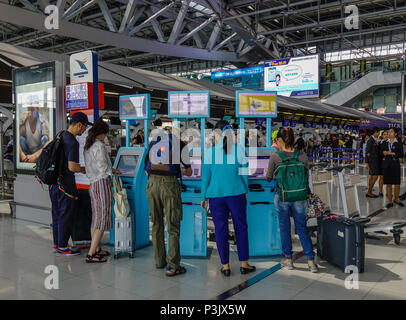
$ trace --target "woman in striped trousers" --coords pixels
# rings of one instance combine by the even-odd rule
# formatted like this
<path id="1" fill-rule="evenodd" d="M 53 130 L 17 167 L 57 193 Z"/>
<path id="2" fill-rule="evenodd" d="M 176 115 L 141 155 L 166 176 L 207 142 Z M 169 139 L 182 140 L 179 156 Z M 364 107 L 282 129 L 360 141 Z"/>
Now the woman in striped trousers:
<path id="1" fill-rule="evenodd" d="M 111 174 L 119 174 L 120 172 L 112 167 L 105 144 L 103 142 L 109 130 L 109 125 L 100 118 L 94 123 L 93 127 L 89 129 L 84 150 L 84 154 L 86 174 L 90 181 L 90 185 L 89 192 L 91 200 L 92 212 L 92 220 L 91 229 L 92 241 L 90 249 L 86 259 L 86 263 L 98 263 L 107 261 L 106 256 L 110 256 L 110 253 L 101 249 L 100 242 L 105 231 L 111 229 L 112 225 L 112 205 Z"/>

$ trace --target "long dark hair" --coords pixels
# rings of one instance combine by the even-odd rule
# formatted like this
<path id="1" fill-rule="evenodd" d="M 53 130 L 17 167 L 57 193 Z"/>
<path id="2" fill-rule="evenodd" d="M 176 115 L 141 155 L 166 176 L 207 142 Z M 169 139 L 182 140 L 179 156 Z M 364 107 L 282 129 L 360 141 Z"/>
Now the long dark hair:
<path id="1" fill-rule="evenodd" d="M 286 147 L 289 148 L 294 148 L 295 139 L 294 136 L 294 132 L 292 128 L 291 128 L 286 127 L 279 130 L 278 133 L 277 137 L 282 139 L 285 144 Z"/>
<path id="2" fill-rule="evenodd" d="M 214 128 L 216 130 L 218 129 L 222 131 L 223 134 L 226 130 L 232 130 L 232 128 L 228 122 L 224 120 L 221 120 L 217 122 Z M 228 154 L 229 153 L 231 148 L 228 148 L 227 141 L 228 140 L 227 135 L 224 135 L 223 140 L 223 148 L 226 154 Z M 226 128 L 225 128 L 226 126 L 230 126 Z"/>
<path id="3" fill-rule="evenodd" d="M 96 137 L 101 134 L 107 134 L 109 131 L 109 126 L 106 122 L 101 119 L 100 119 L 96 121 L 95 121 L 92 127 L 89 129 L 88 134 L 84 148 L 85 151 L 89 149 L 93 144 L 96 140 Z"/>

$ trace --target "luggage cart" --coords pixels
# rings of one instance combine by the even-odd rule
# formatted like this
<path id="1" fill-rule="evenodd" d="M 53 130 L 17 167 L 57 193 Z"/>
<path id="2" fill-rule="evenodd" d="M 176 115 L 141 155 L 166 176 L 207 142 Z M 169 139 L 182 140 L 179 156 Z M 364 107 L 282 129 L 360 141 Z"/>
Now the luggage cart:
<path id="1" fill-rule="evenodd" d="M 345 185 L 343 172 L 345 168 L 352 170 L 354 169 L 354 164 L 340 167 L 327 169 L 327 170 L 336 171 L 338 175 L 340 194 L 341 199 L 344 211 L 344 216 L 347 218 L 351 218 L 359 221 L 363 221 L 367 222 L 364 227 L 364 231 L 367 238 L 381 240 L 377 237 L 369 235 L 369 233 L 381 233 L 386 234 L 389 232 L 393 234 L 395 244 L 400 245 L 400 238 L 403 233 L 403 229 L 406 225 L 406 222 L 393 221 L 377 223 L 371 222 L 369 217 L 363 218 L 361 215 L 359 202 L 357 188 L 357 184 L 360 179 L 359 175 L 353 175 L 353 180 L 349 179 L 352 185 Z"/>

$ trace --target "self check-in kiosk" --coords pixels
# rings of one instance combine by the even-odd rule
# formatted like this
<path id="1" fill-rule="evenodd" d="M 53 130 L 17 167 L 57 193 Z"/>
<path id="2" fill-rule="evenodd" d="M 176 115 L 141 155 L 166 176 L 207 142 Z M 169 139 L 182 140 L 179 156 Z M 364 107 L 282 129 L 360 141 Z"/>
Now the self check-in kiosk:
<path id="1" fill-rule="evenodd" d="M 276 92 L 262 91 L 236 91 L 236 117 L 240 119 L 240 141 L 245 141 L 245 118 L 266 118 L 266 128 L 267 136 L 266 147 L 253 147 L 247 149 L 248 163 L 249 185 L 247 215 L 250 257 L 277 255 L 282 254 L 278 218 L 273 199 L 276 181 L 267 182 L 266 177 L 270 153 L 277 151 L 271 147 L 271 118 L 277 117 L 277 97 Z"/>
<path id="2" fill-rule="evenodd" d="M 200 148 L 194 150 L 190 148 L 190 153 L 193 154 L 190 160 L 192 175 L 188 177 L 183 174 L 182 181 L 183 185 L 182 200 L 183 217 L 181 222 L 180 237 L 180 252 L 182 257 L 207 257 L 207 212 L 201 208 L 200 204 L 201 200 L 201 187 L 202 153 L 204 147 L 205 127 L 205 119 L 210 116 L 209 109 L 210 95 L 208 91 L 182 91 L 180 92 L 168 92 L 168 117 L 174 119 L 174 127 L 179 129 L 179 119 L 200 119 L 200 137 L 201 141 Z"/>
<path id="3" fill-rule="evenodd" d="M 126 120 L 126 146 L 119 149 L 116 159 L 113 167 L 121 171 L 120 178 L 122 179 L 123 185 L 127 190 L 127 195 L 130 207 L 130 213 L 132 217 L 133 233 L 133 244 L 135 250 L 146 246 L 150 244 L 149 231 L 149 208 L 146 196 L 146 185 L 148 179 L 144 170 L 144 165 L 148 144 L 146 143 L 144 147 L 130 147 L 130 124 L 131 120 L 144 120 L 145 141 L 148 141 L 148 119 L 150 116 L 150 94 L 137 94 L 139 95 L 120 96 L 119 100 L 120 120 Z M 110 244 L 114 245 L 114 226 L 110 232 Z"/>

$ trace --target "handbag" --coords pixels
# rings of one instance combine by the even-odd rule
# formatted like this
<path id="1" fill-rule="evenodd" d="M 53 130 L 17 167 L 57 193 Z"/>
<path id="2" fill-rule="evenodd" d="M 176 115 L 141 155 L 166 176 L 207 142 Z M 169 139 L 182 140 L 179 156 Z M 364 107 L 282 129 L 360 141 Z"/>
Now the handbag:
<path id="1" fill-rule="evenodd" d="M 307 201 L 308 201 L 307 217 L 308 219 L 317 217 L 321 217 L 323 215 L 327 214 L 329 210 L 328 211 L 327 207 L 323 201 L 315 194 L 311 194 Z"/>
<path id="2" fill-rule="evenodd" d="M 113 185 L 114 189 L 113 198 L 115 202 L 114 203 L 114 211 L 117 218 L 127 218 L 130 212 L 130 208 L 127 195 L 126 189 L 123 188 L 123 186 L 121 178 L 113 175 Z"/>

